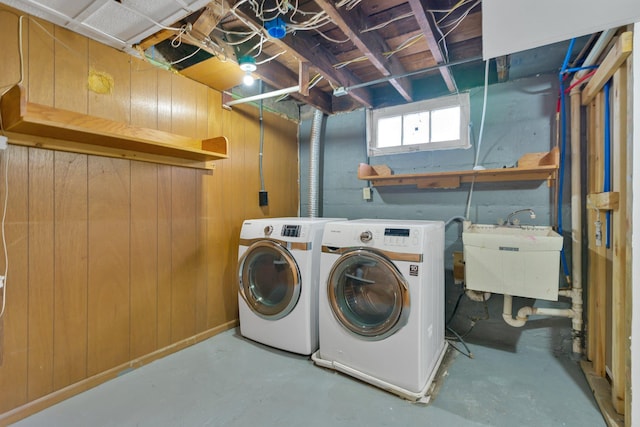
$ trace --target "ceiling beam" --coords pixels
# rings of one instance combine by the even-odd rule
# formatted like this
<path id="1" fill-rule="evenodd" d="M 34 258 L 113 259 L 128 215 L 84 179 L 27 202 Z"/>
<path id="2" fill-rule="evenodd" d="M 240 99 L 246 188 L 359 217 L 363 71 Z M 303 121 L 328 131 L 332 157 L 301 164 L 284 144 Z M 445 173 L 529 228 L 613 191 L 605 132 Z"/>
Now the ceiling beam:
<path id="1" fill-rule="evenodd" d="M 219 0 L 217 1 L 211 1 L 205 8 L 202 13 L 193 24 L 192 29 L 196 32 L 208 37 L 229 9 L 228 1 L 224 0 Z"/>
<path id="2" fill-rule="evenodd" d="M 510 59 L 510 55 L 505 55 L 496 58 L 496 63 L 498 78 L 498 83 L 503 83 L 509 80 Z"/>
<path id="3" fill-rule="evenodd" d="M 439 31 L 433 15 L 426 12 L 429 8 L 427 0 L 408 0 L 409 3 L 416 19 L 424 36 L 432 55 L 438 64 L 446 62 L 444 56 L 437 39 L 436 35 Z M 445 82 L 447 87 L 450 92 L 457 92 L 457 87 L 453 76 L 449 67 L 441 67 L 440 72 Z"/>
<path id="4" fill-rule="evenodd" d="M 367 22 L 367 18 L 359 7 L 357 7 L 348 12 L 337 9 L 334 2 L 330 0 L 314 0 L 320 6 L 347 37 L 369 60 L 374 67 L 384 76 L 403 75 L 406 71 L 396 56 L 385 57 L 383 53 L 391 50 L 384 39 L 376 32 L 363 32 L 359 31 L 360 23 Z M 409 79 L 405 78 L 394 78 L 389 81 L 393 86 L 407 102 L 413 101 L 412 88 Z"/>
<path id="5" fill-rule="evenodd" d="M 333 54 L 321 46 L 308 34 L 304 31 L 298 31 L 293 35 L 289 34 L 282 39 L 268 38 L 270 42 L 294 55 L 300 61 L 304 61 L 312 63 L 314 67 L 325 79 L 335 82 L 343 87 L 353 86 L 362 82 L 354 73 L 345 68 L 336 69 L 333 65 L 340 62 Z M 255 30 L 262 31 L 262 23 L 246 4 L 236 9 L 235 13 L 246 23 L 246 20 L 253 25 Z M 347 94 L 355 99 L 361 104 L 366 107 L 373 107 L 373 101 L 371 92 L 367 89 L 362 88 L 351 91 Z"/>
<path id="6" fill-rule="evenodd" d="M 270 86 L 279 89 L 295 86 L 299 84 L 298 78 L 286 67 L 273 60 L 268 67 L 258 67 L 258 70 L 253 73 Z M 332 97 L 326 93 L 316 88 L 311 88 L 308 96 L 298 92 L 289 93 L 290 97 L 309 105 L 313 106 L 328 115 L 333 115 Z"/>

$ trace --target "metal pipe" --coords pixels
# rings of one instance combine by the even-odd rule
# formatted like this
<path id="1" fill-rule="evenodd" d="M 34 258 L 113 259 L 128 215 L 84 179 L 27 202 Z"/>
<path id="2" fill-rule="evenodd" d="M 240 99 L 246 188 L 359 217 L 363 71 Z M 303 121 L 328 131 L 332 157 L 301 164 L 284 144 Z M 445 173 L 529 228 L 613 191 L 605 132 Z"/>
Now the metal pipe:
<path id="1" fill-rule="evenodd" d="M 300 87 L 301 86 L 297 85 L 292 87 L 281 89 L 256 95 L 238 99 L 229 102 L 224 105 L 231 106 L 235 105 L 269 98 L 291 93 L 300 91 Z"/>
<path id="2" fill-rule="evenodd" d="M 259 107 L 259 124 L 260 128 L 259 151 L 259 167 L 260 187 L 260 191 L 265 191 L 265 185 L 263 169 L 263 161 L 264 139 L 264 132 L 263 109 L 263 102 L 264 101 L 260 100 Z M 262 93 L 263 87 L 263 83 L 261 79 L 259 86 L 260 93 Z"/>
<path id="3" fill-rule="evenodd" d="M 313 218 L 318 217 L 319 191 L 318 192 L 319 182 L 319 164 L 320 142 L 320 138 L 323 115 L 322 111 L 316 109 L 314 113 L 312 124 L 310 137 L 309 158 L 309 183 L 308 206 L 308 211 L 309 217 Z"/>
<path id="4" fill-rule="evenodd" d="M 347 92 L 351 90 L 369 86 L 381 83 L 385 83 L 391 80 L 403 78 L 421 74 L 431 71 L 438 70 L 441 68 L 446 67 L 455 66 L 482 60 L 483 59 L 480 55 L 476 57 L 474 57 L 451 62 L 438 64 L 434 66 L 421 69 L 397 75 L 388 76 L 378 79 L 363 83 L 357 84 L 344 88 Z"/>

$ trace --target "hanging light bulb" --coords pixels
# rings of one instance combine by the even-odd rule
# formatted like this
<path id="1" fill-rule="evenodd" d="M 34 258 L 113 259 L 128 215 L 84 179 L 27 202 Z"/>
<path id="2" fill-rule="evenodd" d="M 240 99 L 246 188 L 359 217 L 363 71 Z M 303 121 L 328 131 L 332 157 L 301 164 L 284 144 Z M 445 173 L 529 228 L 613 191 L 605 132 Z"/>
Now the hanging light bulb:
<path id="1" fill-rule="evenodd" d="M 253 85 L 254 79 L 251 73 L 256 71 L 257 67 L 255 61 L 255 59 L 251 56 L 243 56 L 239 58 L 239 65 L 241 70 L 245 71 L 245 74 L 243 78 L 243 84 L 247 86 Z"/>
<path id="2" fill-rule="evenodd" d="M 247 71 L 243 78 L 243 84 L 246 86 L 252 86 L 254 82 L 254 78 L 251 74 L 251 72 Z"/>

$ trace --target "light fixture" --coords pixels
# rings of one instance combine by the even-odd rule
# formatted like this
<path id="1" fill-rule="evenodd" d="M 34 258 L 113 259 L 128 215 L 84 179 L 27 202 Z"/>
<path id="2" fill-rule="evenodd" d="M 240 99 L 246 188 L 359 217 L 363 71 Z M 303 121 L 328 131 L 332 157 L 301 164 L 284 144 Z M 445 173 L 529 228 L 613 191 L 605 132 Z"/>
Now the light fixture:
<path id="1" fill-rule="evenodd" d="M 239 58 L 239 63 L 240 69 L 244 71 L 245 75 L 243 78 L 243 84 L 246 86 L 250 86 L 254 84 L 254 79 L 251 73 L 257 70 L 255 59 L 251 56 L 246 56 L 246 55 Z"/>

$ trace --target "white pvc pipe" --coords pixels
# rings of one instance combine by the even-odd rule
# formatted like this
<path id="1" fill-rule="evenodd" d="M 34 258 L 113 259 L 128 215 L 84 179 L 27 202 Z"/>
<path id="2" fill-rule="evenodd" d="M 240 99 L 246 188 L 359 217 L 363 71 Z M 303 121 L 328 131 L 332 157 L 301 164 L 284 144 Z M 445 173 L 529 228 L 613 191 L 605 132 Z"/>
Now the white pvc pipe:
<path id="1" fill-rule="evenodd" d="M 571 117 L 571 198 L 572 272 L 572 290 L 571 294 L 572 304 L 572 309 L 575 314 L 572 318 L 573 340 L 573 353 L 582 353 L 583 306 L 582 275 L 582 216 L 581 171 L 581 119 L 580 115 L 581 109 L 581 94 L 580 90 L 574 90 L 570 95 Z"/>
<path id="2" fill-rule="evenodd" d="M 552 316 L 573 318 L 576 314 L 572 309 L 544 308 L 538 308 L 527 306 L 520 308 L 515 318 L 513 318 L 512 309 L 512 296 L 504 294 L 503 311 L 503 318 L 506 323 L 514 327 L 521 327 L 525 325 L 531 315 L 545 315 Z"/>
<path id="3" fill-rule="evenodd" d="M 615 34 L 617 29 L 611 29 L 605 31 L 602 33 L 585 59 L 582 65 L 585 67 L 593 65 L 595 62 L 603 52 Z M 572 80 L 572 83 L 578 80 L 588 72 L 588 70 L 581 70 L 577 72 Z"/>
<path id="4" fill-rule="evenodd" d="M 227 106 L 231 106 L 258 100 L 274 97 L 299 91 L 301 86 L 297 85 L 292 87 L 291 87 L 273 91 L 264 93 L 257 95 L 246 97 L 231 101 L 225 104 Z"/>

